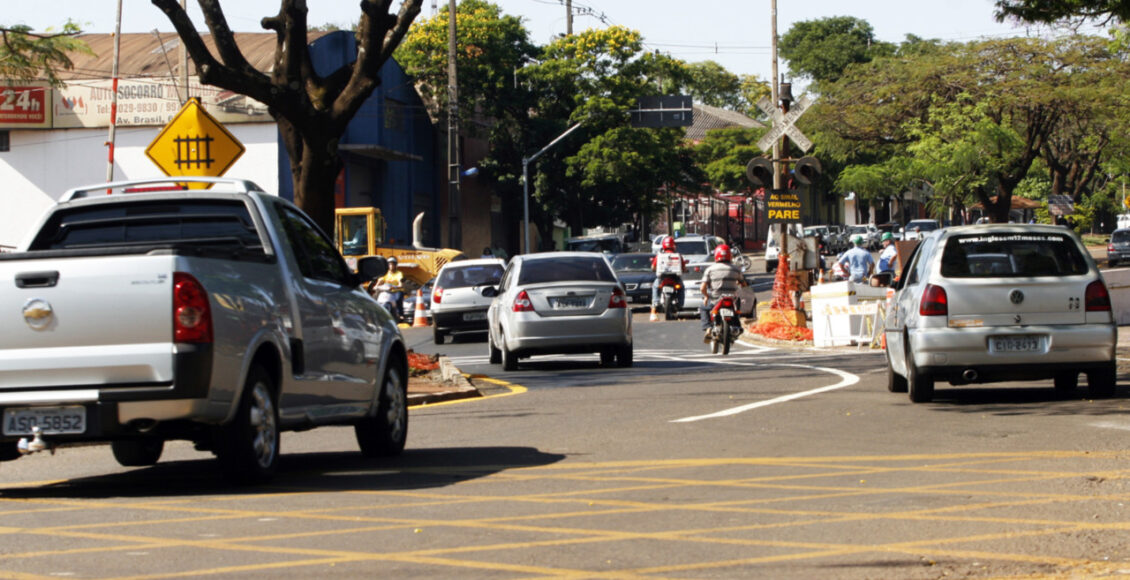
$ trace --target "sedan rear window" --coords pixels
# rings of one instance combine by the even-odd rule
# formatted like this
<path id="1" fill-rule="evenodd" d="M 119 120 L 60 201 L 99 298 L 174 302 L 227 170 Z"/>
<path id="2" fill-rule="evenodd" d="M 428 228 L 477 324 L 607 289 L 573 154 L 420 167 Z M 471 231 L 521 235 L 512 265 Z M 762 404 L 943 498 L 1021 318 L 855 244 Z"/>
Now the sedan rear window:
<path id="1" fill-rule="evenodd" d="M 1123 243 L 1130 242 L 1130 230 L 1117 230 L 1112 233 L 1111 240 L 1110 238 L 1111 243 Z"/>
<path id="2" fill-rule="evenodd" d="M 600 257 L 589 258 L 583 257 L 569 257 L 564 258 L 529 260 L 523 264 L 518 281 L 518 285 L 534 284 L 550 282 L 581 281 L 595 281 L 616 283 L 617 279 L 607 263 Z"/>
<path id="3" fill-rule="evenodd" d="M 1089 266 L 1073 238 L 1069 235 L 1042 233 L 1002 233 L 998 234 L 960 235 L 950 237 L 946 243 L 941 259 L 941 273 L 943 277 L 960 278 L 1056 276 L 1080 275 L 1088 272 Z"/>
<path id="4" fill-rule="evenodd" d="M 498 264 L 489 264 L 487 265 L 476 265 L 452 267 L 445 268 L 441 273 L 436 283 L 443 288 L 458 288 L 485 285 L 495 286 L 499 284 L 504 269 Z"/>

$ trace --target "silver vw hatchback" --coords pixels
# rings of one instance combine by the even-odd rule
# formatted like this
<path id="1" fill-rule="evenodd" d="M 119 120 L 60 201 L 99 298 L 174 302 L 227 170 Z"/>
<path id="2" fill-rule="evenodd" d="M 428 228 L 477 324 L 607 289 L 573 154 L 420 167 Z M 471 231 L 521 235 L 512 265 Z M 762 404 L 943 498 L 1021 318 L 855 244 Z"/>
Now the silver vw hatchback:
<path id="1" fill-rule="evenodd" d="M 484 289 L 498 285 L 505 266 L 503 259 L 485 259 L 461 260 L 445 264 L 437 275 L 431 297 L 431 307 L 434 324 L 433 336 L 435 344 L 443 344 L 447 335 L 462 332 L 481 332 L 487 330 L 487 311 L 492 299 L 482 294 Z"/>
<path id="2" fill-rule="evenodd" d="M 626 295 L 606 258 L 600 254 L 585 252 L 550 252 L 516 256 L 511 259 L 497 290 L 487 289 L 495 297 L 488 311 L 488 342 L 490 363 L 503 365 L 504 370 L 516 370 L 519 359 L 544 354 L 599 353 L 602 365 L 632 366 L 633 360 L 632 323 Z"/>
<path id="3" fill-rule="evenodd" d="M 912 402 L 932 401 L 936 381 L 943 380 L 953 385 L 1053 378 L 1056 389 L 1068 391 L 1077 388 L 1080 373 L 1085 373 L 1090 396 L 1110 397 L 1115 391 L 1117 327 L 1114 322 L 1108 290 L 1094 262 L 1075 233 L 1059 226 L 993 224 L 945 228 L 930 233 L 917 247 L 894 286 L 897 292 L 887 314 L 885 331 L 890 392 L 908 392 Z"/>

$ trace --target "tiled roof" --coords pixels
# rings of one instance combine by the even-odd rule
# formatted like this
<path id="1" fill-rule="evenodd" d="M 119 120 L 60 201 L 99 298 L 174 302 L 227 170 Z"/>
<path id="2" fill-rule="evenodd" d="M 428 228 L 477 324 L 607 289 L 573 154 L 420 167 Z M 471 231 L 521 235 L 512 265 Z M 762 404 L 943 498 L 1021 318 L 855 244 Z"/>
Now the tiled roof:
<path id="1" fill-rule="evenodd" d="M 693 141 L 701 141 L 709 130 L 735 127 L 750 128 L 761 128 L 765 125 L 741 113 L 720 108 L 696 103 L 692 106 L 694 111 L 693 125 L 687 128 L 686 139 Z"/>

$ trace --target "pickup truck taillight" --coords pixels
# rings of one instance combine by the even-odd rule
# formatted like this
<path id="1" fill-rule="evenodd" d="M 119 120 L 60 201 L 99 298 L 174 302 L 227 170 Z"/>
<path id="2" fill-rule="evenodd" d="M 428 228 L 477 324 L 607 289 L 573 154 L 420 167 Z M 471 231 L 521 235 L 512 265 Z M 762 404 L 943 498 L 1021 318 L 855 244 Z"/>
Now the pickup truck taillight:
<path id="1" fill-rule="evenodd" d="M 174 341 L 184 343 L 213 343 L 212 324 L 208 296 L 202 285 L 190 274 L 179 272 L 174 273 L 173 294 Z"/>

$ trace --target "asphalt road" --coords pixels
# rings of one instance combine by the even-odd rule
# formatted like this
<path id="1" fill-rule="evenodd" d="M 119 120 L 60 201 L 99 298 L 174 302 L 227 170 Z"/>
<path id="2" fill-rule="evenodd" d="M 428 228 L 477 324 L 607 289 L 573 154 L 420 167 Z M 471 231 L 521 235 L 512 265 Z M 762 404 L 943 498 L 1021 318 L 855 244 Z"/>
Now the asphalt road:
<path id="1" fill-rule="evenodd" d="M 693 321 L 648 323 L 642 313 L 636 316 L 636 365 L 629 369 L 599 368 L 597 356 L 535 357 L 510 374 L 488 363 L 482 334 L 437 347 L 426 329 L 407 329 L 404 336 L 421 352 L 443 352 L 457 362 L 488 397 L 412 409 L 408 450 L 399 458 L 363 460 L 347 427 L 284 434 L 282 470 L 272 485 L 240 489 L 227 487 L 210 457 L 182 443 L 170 444 L 161 463 L 151 468 L 119 468 L 105 446 L 70 448 L 0 464 L 0 578 L 115 577 L 473 577 L 698 578 L 702 577 L 903 578 L 1118 575 L 1130 570 L 1130 493 L 1126 386 L 1110 401 L 1055 394 L 1050 382 L 960 389 L 940 386 L 935 403 L 915 406 L 902 394 L 887 393 L 883 354 L 865 349 L 814 350 L 762 345 L 740 346 L 728 357 L 709 355 Z"/>

